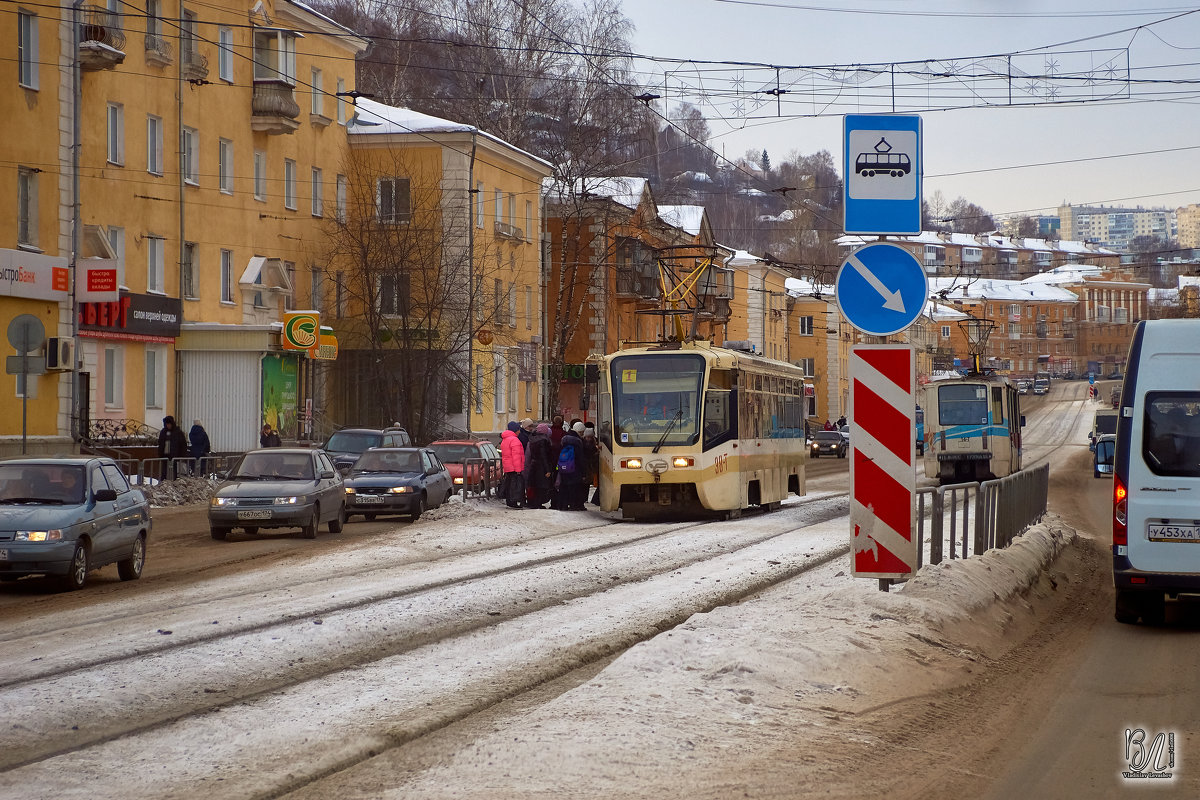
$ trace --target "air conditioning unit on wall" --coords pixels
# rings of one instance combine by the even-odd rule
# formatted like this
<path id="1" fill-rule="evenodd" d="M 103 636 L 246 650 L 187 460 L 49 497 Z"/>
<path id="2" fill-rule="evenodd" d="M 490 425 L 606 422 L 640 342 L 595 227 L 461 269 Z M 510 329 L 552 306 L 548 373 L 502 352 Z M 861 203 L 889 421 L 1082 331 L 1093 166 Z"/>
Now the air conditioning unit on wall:
<path id="1" fill-rule="evenodd" d="M 45 348 L 46 369 L 57 371 L 72 371 L 75 367 L 75 340 L 71 337 L 50 337 L 46 339 Z"/>

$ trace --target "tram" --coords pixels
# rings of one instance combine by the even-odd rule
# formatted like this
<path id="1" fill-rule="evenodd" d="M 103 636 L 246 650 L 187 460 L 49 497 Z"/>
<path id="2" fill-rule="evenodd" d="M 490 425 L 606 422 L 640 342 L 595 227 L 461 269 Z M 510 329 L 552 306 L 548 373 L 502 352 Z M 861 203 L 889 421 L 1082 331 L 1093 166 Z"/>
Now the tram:
<path id="1" fill-rule="evenodd" d="M 924 386 L 921 405 L 924 411 L 924 460 L 926 477 L 937 477 L 941 485 L 988 480 L 1007 476 L 1021 469 L 1021 428 L 1024 424 L 1018 391 L 1008 379 L 1001 375 L 976 373 L 964 377 L 934 381 Z"/>
<path id="2" fill-rule="evenodd" d="M 666 342 L 627 346 L 600 359 L 597 433 L 600 444 L 600 500 L 603 511 L 621 510 L 625 518 L 652 519 L 716 516 L 734 517 L 750 507 L 776 508 L 788 495 L 805 493 L 804 377 L 802 369 L 740 350 L 716 347 L 706 342 Z"/>

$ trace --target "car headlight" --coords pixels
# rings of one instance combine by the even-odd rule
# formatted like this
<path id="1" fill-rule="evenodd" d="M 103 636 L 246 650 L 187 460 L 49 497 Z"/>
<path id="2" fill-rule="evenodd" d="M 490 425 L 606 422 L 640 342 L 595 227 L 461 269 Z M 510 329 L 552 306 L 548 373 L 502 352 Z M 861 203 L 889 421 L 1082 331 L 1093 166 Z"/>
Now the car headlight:
<path id="1" fill-rule="evenodd" d="M 278 497 L 274 498 L 274 505 L 294 505 L 303 502 L 306 498 L 295 496 L 288 496 L 286 497 Z"/>
<path id="2" fill-rule="evenodd" d="M 349 495 L 356 494 L 356 489 L 352 487 L 345 487 L 345 493 Z"/>
<path id="3" fill-rule="evenodd" d="M 463 482 L 463 478 L 461 477 L 455 477 L 453 480 L 454 484 L 461 485 Z"/>
<path id="4" fill-rule="evenodd" d="M 215 507 L 232 506 L 237 504 L 236 498 L 226 497 L 213 497 L 211 500 L 211 506 Z"/>
<path id="5" fill-rule="evenodd" d="M 413 487 L 409 486 L 395 486 L 390 489 L 391 492 L 399 494 L 404 493 L 410 493 L 414 491 Z"/>
<path id="6" fill-rule="evenodd" d="M 54 541 L 61 540 L 63 531 L 60 529 L 49 529 L 51 530 L 29 531 L 16 531 L 14 541 L 39 542 Z"/>

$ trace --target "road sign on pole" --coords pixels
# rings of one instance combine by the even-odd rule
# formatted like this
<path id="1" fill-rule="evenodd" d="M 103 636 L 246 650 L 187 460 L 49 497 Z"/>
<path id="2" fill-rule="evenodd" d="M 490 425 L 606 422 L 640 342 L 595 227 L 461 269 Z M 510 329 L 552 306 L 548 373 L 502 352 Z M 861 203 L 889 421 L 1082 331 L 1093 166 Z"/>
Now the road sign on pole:
<path id="1" fill-rule="evenodd" d="M 915 532 L 915 425 L 916 389 L 915 350 L 908 344 L 879 344 L 852 347 L 850 366 L 851 483 L 850 519 L 852 543 L 852 574 L 857 577 L 904 578 L 915 572 L 917 560 Z"/>
<path id="2" fill-rule="evenodd" d="M 923 267 L 911 253 L 898 245 L 887 243 L 876 243 L 860 247 L 843 262 L 835 281 L 835 297 L 842 313 L 853 327 L 869 335 L 888 336 L 908 328 L 922 313 L 928 298 L 928 283 Z"/>
<path id="3" fill-rule="evenodd" d="M 872 115 L 845 115 L 844 120 L 844 229 L 847 234 L 913 235 L 921 233 L 922 165 L 922 129 L 920 116 Z"/>

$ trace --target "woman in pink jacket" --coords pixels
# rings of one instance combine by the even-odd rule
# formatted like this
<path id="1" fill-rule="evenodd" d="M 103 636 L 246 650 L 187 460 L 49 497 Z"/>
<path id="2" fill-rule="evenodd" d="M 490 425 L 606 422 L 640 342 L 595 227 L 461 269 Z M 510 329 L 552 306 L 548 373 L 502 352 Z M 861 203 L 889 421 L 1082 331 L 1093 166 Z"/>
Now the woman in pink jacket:
<path id="1" fill-rule="evenodd" d="M 504 496 L 507 507 L 518 508 L 522 507 L 525 499 L 525 488 L 523 474 L 525 463 L 524 448 L 518 436 L 520 425 L 516 422 L 509 422 L 506 430 L 502 432 L 500 447 L 504 477 Z"/>

